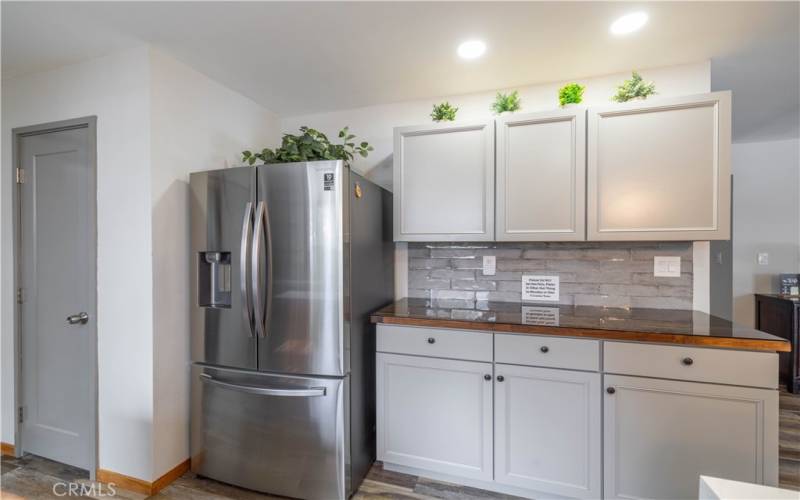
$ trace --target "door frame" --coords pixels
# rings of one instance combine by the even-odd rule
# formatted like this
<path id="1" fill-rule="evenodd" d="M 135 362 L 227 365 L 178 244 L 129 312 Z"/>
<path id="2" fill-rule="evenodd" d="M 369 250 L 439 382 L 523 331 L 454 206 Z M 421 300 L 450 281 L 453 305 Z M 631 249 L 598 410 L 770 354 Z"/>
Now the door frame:
<path id="1" fill-rule="evenodd" d="M 89 206 L 92 213 L 90 217 L 92 243 L 89 258 L 93 263 L 91 280 L 94 284 L 89 302 L 93 304 L 94 316 L 89 327 L 91 349 L 90 354 L 91 402 L 93 409 L 89 435 L 91 452 L 89 474 L 91 480 L 95 480 L 98 466 L 98 434 L 99 424 L 98 407 L 97 296 L 97 116 L 87 116 L 79 118 L 51 122 L 12 129 L 12 157 L 10 177 L 15 186 L 12 190 L 13 248 L 13 287 L 14 313 L 13 321 L 14 335 L 14 424 L 15 456 L 22 457 L 24 446 L 19 415 L 23 402 L 23 376 L 22 363 L 23 359 L 22 344 L 21 305 L 17 296 L 22 279 L 21 270 L 22 238 L 20 183 L 16 182 L 16 169 L 20 166 L 19 149 L 20 139 L 27 136 L 38 135 L 72 129 L 87 128 L 89 135 L 90 190 L 92 198 Z"/>

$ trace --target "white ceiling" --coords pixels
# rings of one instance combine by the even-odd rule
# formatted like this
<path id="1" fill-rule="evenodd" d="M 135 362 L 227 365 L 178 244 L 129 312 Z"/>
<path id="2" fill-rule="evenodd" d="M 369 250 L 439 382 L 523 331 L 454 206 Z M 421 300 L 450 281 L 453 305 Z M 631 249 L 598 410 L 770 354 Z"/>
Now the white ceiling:
<path id="1" fill-rule="evenodd" d="M 765 79 L 777 82 L 777 87 L 794 95 L 794 102 L 781 101 L 783 105 L 797 105 L 798 67 L 798 3 L 666 2 L 546 2 L 339 3 L 273 2 L 2 2 L 2 78 L 44 70 L 148 43 L 284 116 L 500 88 L 705 60 L 719 60 L 723 76 L 716 84 L 755 90 Z M 609 23 L 620 15 L 638 9 L 648 11 L 651 20 L 642 31 L 619 39 L 608 34 Z M 488 53 L 477 61 L 460 61 L 454 52 L 459 41 L 475 37 L 487 41 Z M 772 72 L 767 76 L 743 69 L 738 63 L 740 57 Z M 772 54 L 772 61 L 765 66 L 763 54 Z"/>

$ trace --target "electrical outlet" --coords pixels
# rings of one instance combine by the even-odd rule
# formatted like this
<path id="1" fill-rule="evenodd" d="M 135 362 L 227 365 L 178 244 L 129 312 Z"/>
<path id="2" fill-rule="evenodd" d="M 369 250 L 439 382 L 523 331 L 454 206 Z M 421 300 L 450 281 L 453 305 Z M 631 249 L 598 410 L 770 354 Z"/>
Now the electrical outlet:
<path id="1" fill-rule="evenodd" d="M 496 274 L 496 256 L 483 256 L 483 275 L 487 275 L 492 276 Z"/>
<path id="2" fill-rule="evenodd" d="M 654 276 L 659 277 L 680 277 L 681 273 L 681 258 L 673 256 L 654 256 Z"/>
<path id="3" fill-rule="evenodd" d="M 766 252 L 759 252 L 757 255 L 757 261 L 758 265 L 765 265 L 763 266 L 769 265 L 769 254 Z"/>

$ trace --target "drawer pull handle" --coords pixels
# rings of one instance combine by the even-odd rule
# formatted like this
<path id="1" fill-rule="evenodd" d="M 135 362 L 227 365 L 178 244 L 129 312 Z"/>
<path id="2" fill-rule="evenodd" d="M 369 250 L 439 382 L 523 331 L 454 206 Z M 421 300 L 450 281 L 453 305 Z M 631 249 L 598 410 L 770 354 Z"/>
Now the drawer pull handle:
<path id="1" fill-rule="evenodd" d="M 436 338 L 430 337 L 427 340 L 427 342 L 430 344 L 434 344 L 436 340 L 434 339 Z"/>
<path id="2" fill-rule="evenodd" d="M 484 380 L 488 381 L 492 378 L 490 374 L 485 374 L 484 376 Z"/>
<path id="3" fill-rule="evenodd" d="M 542 346 L 540 349 L 540 350 L 542 353 L 546 353 L 549 352 L 549 347 L 545 346 Z"/>
<path id="4" fill-rule="evenodd" d="M 693 364 L 693 359 L 689 357 L 687 357 L 682 359 L 682 364 L 689 366 Z"/>
<path id="5" fill-rule="evenodd" d="M 499 382 L 503 382 L 504 380 L 504 376 L 500 375 L 497 376 L 497 381 Z"/>
<path id="6" fill-rule="evenodd" d="M 606 390 L 607 393 L 610 394 L 614 394 L 616 391 L 614 387 L 608 387 Z"/>

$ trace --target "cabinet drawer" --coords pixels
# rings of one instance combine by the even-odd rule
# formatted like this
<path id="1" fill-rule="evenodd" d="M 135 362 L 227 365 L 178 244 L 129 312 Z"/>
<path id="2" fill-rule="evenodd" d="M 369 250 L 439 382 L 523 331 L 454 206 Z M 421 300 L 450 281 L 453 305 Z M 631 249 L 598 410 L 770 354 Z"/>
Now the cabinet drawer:
<path id="1" fill-rule="evenodd" d="M 495 355 L 497 363 L 502 363 L 570 369 L 593 371 L 598 371 L 600 358 L 599 341 L 579 339 L 561 338 L 550 336 L 521 335 L 516 334 L 495 334 Z"/>
<path id="2" fill-rule="evenodd" d="M 493 353 L 492 346 L 492 334 L 488 332 L 482 332 L 416 327 L 377 325 L 377 351 L 382 352 L 479 361 L 492 362 Z"/>
<path id="3" fill-rule="evenodd" d="M 608 373 L 725 384 L 777 389 L 778 357 L 776 353 L 755 352 L 705 348 L 613 342 L 604 342 L 604 371 Z"/>

